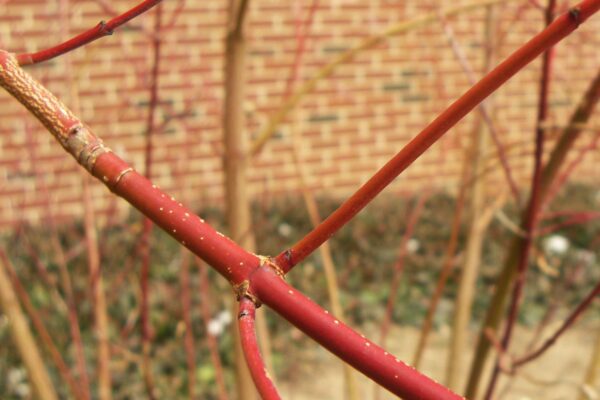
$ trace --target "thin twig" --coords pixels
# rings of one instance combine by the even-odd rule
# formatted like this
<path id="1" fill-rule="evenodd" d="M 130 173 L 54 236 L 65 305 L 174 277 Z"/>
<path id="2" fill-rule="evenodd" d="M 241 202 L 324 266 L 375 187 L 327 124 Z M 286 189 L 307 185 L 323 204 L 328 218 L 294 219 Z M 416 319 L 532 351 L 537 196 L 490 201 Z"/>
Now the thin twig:
<path id="1" fill-rule="evenodd" d="M 148 218 L 144 218 L 142 234 L 140 238 L 140 252 L 141 264 L 140 281 L 141 293 L 140 316 L 142 343 L 142 350 L 144 361 L 142 367 L 142 372 L 147 393 L 151 400 L 156 397 L 152 374 L 151 351 L 152 329 L 149 317 L 150 307 L 149 279 L 151 264 L 151 239 L 153 228 L 153 222 Z M 145 145 L 145 174 L 148 179 L 152 178 L 153 151 L 153 139 L 155 132 L 156 118 L 159 101 L 159 77 L 162 41 L 160 35 L 162 27 L 162 4 L 158 4 L 155 11 L 154 34 L 151 41 L 152 47 L 152 61 L 150 75 L 149 102 L 146 126 Z"/>
<path id="2" fill-rule="evenodd" d="M 518 188 L 513 176 L 512 171 L 507 159 L 506 153 L 497 128 L 492 118 L 488 109 L 487 102 L 483 101 L 478 105 L 477 109 L 486 125 L 495 145 L 498 158 L 502 167 L 507 182 L 513 195 L 516 204 L 520 205 L 520 196 Z M 451 46 L 453 52 L 468 80 L 471 86 L 476 83 L 476 78 L 472 67 L 459 44 L 450 25 L 447 21 L 443 14 L 440 13 L 439 17 L 443 27 L 444 32 Z M 487 43 L 488 49 L 491 43 Z"/>
<path id="3" fill-rule="evenodd" d="M 313 0 L 305 18 L 301 12 L 300 0 L 294 3 L 296 9 L 294 12 L 296 16 L 295 21 L 296 47 L 294 59 L 284 92 L 283 101 L 289 98 L 294 88 L 302 67 L 302 59 L 306 49 L 306 39 L 319 3 L 318 0 Z M 302 127 L 295 127 L 292 134 L 291 153 L 294 168 L 298 176 L 303 199 L 312 226 L 316 227 L 322 221 L 314 194 L 310 187 L 309 182 L 308 170 L 305 165 L 299 151 L 302 146 L 300 132 Z M 328 243 L 324 243 L 319 249 L 325 275 L 328 296 L 332 311 L 340 320 L 345 321 L 343 309 L 340 299 L 337 275 L 331 249 Z M 346 397 L 350 400 L 359 400 L 358 387 L 353 369 L 347 364 L 343 362 L 343 370 L 346 389 Z"/>
<path id="4" fill-rule="evenodd" d="M 424 208 L 425 203 L 432 193 L 427 192 L 418 197 L 416 203 L 411 210 L 407 220 L 407 224 L 399 245 L 398 255 L 393 270 L 392 281 L 390 285 L 389 293 L 387 301 L 385 314 L 380 326 L 380 330 L 379 343 L 383 348 L 386 344 L 387 337 L 392 320 L 392 316 L 395 306 L 398 294 L 401 278 L 403 274 L 406 257 L 409 251 L 408 244 L 413 235 L 415 227 L 418 222 Z M 374 389 L 374 399 L 380 399 L 380 386 L 376 385 Z"/>
<path id="5" fill-rule="evenodd" d="M 600 281 L 593 289 L 563 322 L 559 328 L 537 349 L 523 356 L 516 359 L 513 363 L 514 368 L 520 367 L 529 362 L 530 362 L 539 357 L 551 347 L 560 337 L 566 331 L 575 324 L 575 323 L 581 316 L 597 298 L 600 293 Z"/>
<path id="6" fill-rule="evenodd" d="M 57 400 L 58 398 L 54 387 L 45 366 L 30 328 L 15 294 L 8 275 L 6 271 L 4 260 L 0 261 L 0 309 L 10 322 L 8 325 L 12 339 L 27 371 L 35 396 L 41 400 Z"/>
<path id="7" fill-rule="evenodd" d="M 206 336 L 207 345 L 215 373 L 215 378 L 217 386 L 218 398 L 220 400 L 227 400 L 228 398 L 223 368 L 219 354 L 217 338 L 207 331 Z M 210 285 L 208 273 L 208 268 L 199 258 L 195 258 L 196 263 L 200 274 L 200 291 L 202 295 L 200 307 L 202 319 L 205 327 L 208 327 L 211 318 L 210 295 Z"/>
<path id="8" fill-rule="evenodd" d="M 269 119 L 258 135 L 251 148 L 251 153 L 254 157 L 259 154 L 267 142 L 275 133 L 277 128 L 306 95 L 313 92 L 321 80 L 330 76 L 342 65 L 351 61 L 362 52 L 374 48 L 392 37 L 421 28 L 437 21 L 439 13 L 433 12 L 424 16 L 394 24 L 388 27 L 382 32 L 364 39 L 347 51 L 339 55 L 319 70 L 288 98 Z M 442 14 L 447 17 L 477 9 L 490 4 L 506 3 L 508 0 L 484 0 L 470 3 L 442 10 Z"/>
<path id="9" fill-rule="evenodd" d="M 103 21 L 94 27 L 86 31 L 63 43 L 47 49 L 32 53 L 26 53 L 18 54 L 16 57 L 20 65 L 29 65 L 38 63 L 49 60 L 71 51 L 87 44 L 105 36 L 112 35 L 117 28 L 163 1 L 161 0 L 146 0 L 124 13 L 106 22 Z"/>
<path id="10" fill-rule="evenodd" d="M 0 262 L 2 262 L 7 273 L 10 277 L 13 288 L 24 308 L 34 327 L 36 332 L 50 356 L 60 375 L 66 384 L 75 399 L 84 398 L 84 395 L 74 378 L 69 368 L 53 340 L 36 308 L 31 301 L 29 296 L 22 284 L 10 260 L 4 251 L 0 248 Z"/>
<path id="11" fill-rule="evenodd" d="M 542 71 L 540 79 L 540 93 L 535 138 L 535 145 L 534 164 L 529 202 L 524 219 L 523 229 L 527 235 L 520 241 L 519 256 L 512 296 L 501 344 L 503 352 L 508 351 L 522 298 L 529 262 L 529 256 L 542 198 L 542 159 L 544 150 L 545 130 L 541 127 L 547 118 L 548 112 L 550 78 L 553 56 L 553 46 L 544 52 L 542 60 Z M 496 362 L 484 399 L 491 400 L 500 372 L 500 356 Z M 545 19 L 546 26 L 550 26 L 554 17 L 556 0 L 549 0 L 546 8 Z"/>
<path id="12" fill-rule="evenodd" d="M 486 313 L 477 341 L 475 355 L 471 364 L 467 388 L 465 394 L 467 398 L 475 397 L 489 352 L 490 346 L 484 332 L 489 328 L 496 330 L 500 324 L 510 283 L 514 277 L 521 237 L 516 237 L 508 249 L 505 263 L 497 281 L 493 297 Z M 550 155 L 542 173 L 541 194 L 542 199 L 546 196 L 548 191 L 557 175 L 568 154 L 581 134 L 585 125 L 593 114 L 600 97 L 600 69 L 590 83 L 572 114 L 567 125 L 562 132 Z"/>
<path id="13" fill-rule="evenodd" d="M 90 277 L 91 295 L 91 302 L 93 306 L 96 336 L 98 343 L 97 373 L 98 385 L 98 396 L 100 400 L 112 400 L 110 364 L 110 355 L 108 331 L 108 320 L 106 306 L 106 301 L 100 264 L 100 256 L 97 237 L 95 217 L 90 186 L 91 177 L 83 171 L 79 171 L 82 183 L 82 200 L 84 212 L 85 243 L 87 251 L 87 258 Z M 80 105 L 78 89 L 74 77 L 72 66 L 71 54 L 67 53 L 63 56 L 65 75 L 71 102 L 75 112 L 80 113 Z M 70 5 L 69 0 L 60 0 L 59 5 L 61 41 L 69 36 L 70 24 L 68 16 Z M 91 396 L 91 393 L 84 393 L 84 398 Z M 65 255 L 65 264 L 68 262 Z"/>
<path id="14" fill-rule="evenodd" d="M 181 292 L 180 296 L 183 321 L 185 326 L 184 343 L 187 367 L 188 389 L 188 395 L 191 400 L 196 400 L 195 390 L 196 374 L 196 356 L 191 311 L 192 305 L 191 288 L 190 271 L 189 273 L 190 255 L 186 249 L 181 248 L 180 275 L 180 282 Z"/>

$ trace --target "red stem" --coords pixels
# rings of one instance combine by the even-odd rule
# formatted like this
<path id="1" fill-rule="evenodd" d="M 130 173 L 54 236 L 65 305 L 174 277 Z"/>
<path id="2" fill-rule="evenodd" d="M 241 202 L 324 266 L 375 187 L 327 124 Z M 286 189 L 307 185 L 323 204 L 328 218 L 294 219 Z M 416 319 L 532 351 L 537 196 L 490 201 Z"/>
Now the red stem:
<path id="1" fill-rule="evenodd" d="M 38 63 L 49 60 L 78 48 L 105 36 L 112 35 L 113 31 L 122 25 L 153 7 L 163 0 L 146 0 L 131 9 L 120 15 L 111 19 L 107 22 L 102 21 L 94 27 L 70 39 L 63 43 L 47 49 L 32 53 L 24 53 L 16 55 L 19 65 L 29 65 Z"/>
<path id="2" fill-rule="evenodd" d="M 244 297 L 240 300 L 238 318 L 238 323 L 242 348 L 253 380 L 257 389 L 263 400 L 274 400 L 281 399 L 274 384 L 267 371 L 261 355 L 257 341 L 255 327 L 255 304 L 248 298 Z"/>
<path id="3" fill-rule="evenodd" d="M 190 400 L 196 400 L 195 392 L 196 370 L 196 355 L 193 329 L 191 313 L 192 303 L 191 286 L 189 269 L 190 259 L 190 255 L 181 247 L 180 285 L 181 289 L 180 297 L 182 310 L 182 315 L 185 326 L 184 346 L 186 355 L 188 382 L 188 394 Z"/>
<path id="4" fill-rule="evenodd" d="M 173 237 L 212 266 L 230 282 L 236 285 L 244 281 L 255 267 L 259 265 L 259 257 L 246 251 L 217 231 L 172 197 L 163 192 L 103 145 L 101 140 L 96 136 L 54 96 L 50 92 L 17 66 L 14 57 L 8 52 L 0 51 L 0 84 L 37 117 L 71 155 L 87 168 L 89 172 L 116 194 L 122 197 Z M 25 85 L 28 90 L 22 90 Z"/>
<path id="5" fill-rule="evenodd" d="M 64 147 L 98 179 L 116 194 L 122 197 L 178 241 L 212 266 L 230 282 L 235 285 L 244 281 L 255 267 L 259 265 L 259 257 L 245 250 L 216 230 L 174 198 L 165 193 L 112 152 L 108 151 L 99 138 L 86 128 L 80 120 L 76 117 L 46 89 L 13 64 L 14 60 L 10 53 L 0 50 L 0 85 L 11 93 L 41 121 Z M 21 91 L 19 85 L 29 85 L 28 90 Z M 40 104 L 39 99 L 45 99 Z"/>
<path id="6" fill-rule="evenodd" d="M 461 177 L 462 184 L 460 185 L 453 216 L 450 237 L 446 248 L 445 255 L 440 274 L 425 317 L 420 332 L 419 340 L 413 360 L 413 366 L 418 369 L 427 344 L 428 337 L 431 331 L 433 324 L 433 320 L 440 300 L 449 277 L 453 269 L 455 259 L 455 255 L 460 231 L 467 187 L 467 183 L 470 169 L 466 159 L 462 168 Z"/>
<path id="7" fill-rule="evenodd" d="M 443 386 L 420 373 L 351 329 L 280 278 L 273 269 L 263 265 L 252 275 L 251 288 L 260 300 L 331 352 L 391 392 L 407 400 L 457 400 L 462 398 Z"/>
<path id="8" fill-rule="evenodd" d="M 28 294 L 15 271 L 14 266 L 2 248 L 0 251 L 0 257 L 11 279 L 13 286 L 31 321 L 36 333 L 40 338 L 61 376 L 69 388 L 74 398 L 84 399 L 85 395 L 82 389 L 78 385 L 65 361 L 44 324 L 38 312 L 32 303 Z"/>
<path id="9" fill-rule="evenodd" d="M 206 338 L 215 374 L 217 384 L 219 400 L 227 400 L 228 398 L 222 364 L 219 355 L 217 339 L 211 334 L 207 332 L 206 334 Z M 203 321 L 206 328 L 211 318 L 210 303 L 210 285 L 207 266 L 201 262 L 199 258 L 195 258 L 197 266 L 200 272 L 200 291 L 202 295 L 200 307 Z"/>
<path id="10" fill-rule="evenodd" d="M 151 326 L 149 318 L 150 303 L 149 296 L 149 281 L 151 258 L 151 238 L 153 227 L 152 221 L 148 218 L 144 218 L 142 235 L 140 239 L 141 246 L 140 251 L 141 264 L 140 281 L 141 292 L 140 317 L 144 365 L 143 372 L 146 385 L 150 397 L 153 398 L 154 389 L 151 374 L 150 357 L 151 335 Z M 153 137 L 155 130 L 155 125 L 156 113 L 158 105 L 159 75 L 161 48 L 161 41 L 160 37 L 162 18 L 162 5 L 158 4 L 155 14 L 154 33 L 152 37 L 152 65 L 150 75 L 150 86 L 149 90 L 150 96 L 146 127 L 145 156 L 145 174 L 150 180 L 152 176 L 153 150 Z"/>
<path id="11" fill-rule="evenodd" d="M 540 205 L 542 182 L 542 161 L 544 144 L 545 130 L 543 126 L 548 114 L 548 97 L 550 81 L 550 77 L 553 55 L 553 48 L 551 47 L 543 54 L 538 112 L 535 139 L 534 167 L 531 185 L 531 193 L 522 229 L 526 234 L 520 243 L 519 255 L 515 280 L 509 311 L 501 343 L 501 348 L 505 353 L 508 349 L 516 322 L 523 292 L 529 263 L 529 257 Z M 484 398 L 487 400 L 491 399 L 499 376 L 501 359 L 498 357 Z M 555 13 L 556 0 L 548 0 L 545 16 L 546 25 L 550 26 Z"/>
<path id="12" fill-rule="evenodd" d="M 555 332 L 536 350 L 516 360 L 513 364 L 514 367 L 519 367 L 539 357 L 555 343 L 565 331 L 569 329 L 600 294 L 600 281 L 593 289 L 575 309 Z"/>
<path id="13" fill-rule="evenodd" d="M 496 148 L 498 158 L 500 162 L 505 175 L 506 180 L 509 186 L 517 205 L 521 204 L 519 191 L 516 183 L 512 175 L 512 171 L 508 162 L 504 146 L 500 140 L 499 133 L 493 121 L 485 101 L 481 102 L 477 108 L 489 131 Z M 476 82 L 476 77 L 470 64 L 462 49 L 459 45 L 457 41 L 452 28 L 444 17 L 440 15 L 444 30 L 449 41 L 452 49 L 467 78 L 470 85 L 473 86 Z"/>
<path id="14" fill-rule="evenodd" d="M 291 248 L 278 255 L 275 262 L 286 272 L 309 255 L 361 210 L 396 177 L 470 111 L 505 82 L 536 57 L 572 32 L 583 22 L 600 9 L 600 0 L 584 0 L 557 19 L 549 26 L 530 40 L 489 73 L 451 105 L 413 139 L 395 156 L 355 193 L 325 220 Z"/>
<path id="15" fill-rule="evenodd" d="M 586 223 L 592 220 L 600 218 L 600 212 L 582 212 L 574 215 L 564 221 L 548 226 L 536 230 L 535 235 L 540 236 L 545 235 L 551 233 L 568 226 Z"/>
<path id="16" fill-rule="evenodd" d="M 309 29 L 314 19 L 314 15 L 318 5 L 318 0 L 313 0 L 304 23 L 302 23 L 299 10 L 294 10 L 300 15 L 296 18 L 295 31 L 297 45 L 293 64 L 286 85 L 283 97 L 283 99 L 288 99 L 297 80 L 302 60 L 306 45 L 306 37 Z M 295 3 L 299 5 L 299 2 Z"/>
<path id="17" fill-rule="evenodd" d="M 419 219 L 426 201 L 430 194 L 423 194 L 417 201 L 409 216 L 406 229 L 400 243 L 398 257 L 395 266 L 386 308 L 386 312 L 380 328 L 380 335 L 379 342 L 384 347 L 387 336 L 398 291 L 401 277 L 404 269 L 404 262 L 407 252 L 407 243 L 413 234 L 415 226 Z"/>
<path id="18" fill-rule="evenodd" d="M 59 237 L 57 228 L 58 224 L 52 210 L 50 200 L 51 198 L 49 189 L 46 181 L 42 179 L 40 191 L 42 192 L 45 200 L 48 220 L 48 224 L 50 228 L 50 242 L 55 253 L 55 260 L 59 267 L 60 282 L 64 293 L 65 302 L 67 306 L 67 319 L 69 323 L 69 330 L 75 351 L 75 362 L 79 377 L 78 383 L 80 387 L 81 398 L 86 400 L 91 398 L 88 372 L 86 363 L 85 354 L 77 312 L 77 307 L 69 270 L 64 251 Z M 28 147 L 33 164 L 34 172 L 36 176 L 42 176 L 38 168 L 36 149 L 35 143 L 31 140 Z M 27 139 L 32 140 L 29 130 L 26 128 Z"/>
<path id="19" fill-rule="evenodd" d="M 544 205 L 550 204 L 556 196 L 561 188 L 579 164 L 584 160 L 586 153 L 597 148 L 598 144 L 600 140 L 600 130 L 599 130 L 588 145 L 582 148 L 579 152 L 567 166 L 561 174 L 556 179 L 549 190 L 548 194 L 544 200 Z"/>
<path id="20" fill-rule="evenodd" d="M 131 169 L 129 165 L 112 153 L 106 153 L 97 158 L 93 173 L 98 179 L 104 180 L 111 189 L 130 203 L 177 240 L 216 269 L 222 275 L 233 284 L 238 284 L 245 280 L 251 270 L 259 264 L 258 256 L 244 250 L 231 240 L 215 230 L 201 218 L 195 215 L 174 198 L 169 196 L 145 178 Z"/>
<path id="21" fill-rule="evenodd" d="M 0 51 L 0 84 L 28 108 L 78 161 L 113 191 L 127 200 L 184 245 L 208 262 L 233 284 L 237 285 L 252 278 L 252 288 L 260 299 L 331 351 L 394 393 L 409 399 L 456 399 L 460 398 L 391 356 L 327 314 L 322 309 L 281 280 L 274 270 L 266 266 L 258 267 L 261 263 L 258 257 L 244 250 L 196 217 L 173 198 L 169 198 L 115 155 L 109 152 L 89 130 L 47 91 L 14 65 L 14 61 L 8 53 Z M 288 259 L 288 263 L 281 263 L 287 270 L 317 247 L 363 207 L 397 175 L 479 102 L 540 53 L 560 40 L 600 8 L 600 0 L 584 0 L 579 6 L 560 18 L 515 53 L 470 90 L 439 117 L 407 146 L 348 202 L 341 209 L 342 218 L 336 217 L 324 226 L 333 225 L 326 229 L 316 227 L 317 239 L 308 237 L 309 249 L 305 246 L 300 258 L 295 258 L 293 252 L 282 253 L 278 259 Z M 26 84 L 28 90 L 23 90 L 22 84 Z"/>

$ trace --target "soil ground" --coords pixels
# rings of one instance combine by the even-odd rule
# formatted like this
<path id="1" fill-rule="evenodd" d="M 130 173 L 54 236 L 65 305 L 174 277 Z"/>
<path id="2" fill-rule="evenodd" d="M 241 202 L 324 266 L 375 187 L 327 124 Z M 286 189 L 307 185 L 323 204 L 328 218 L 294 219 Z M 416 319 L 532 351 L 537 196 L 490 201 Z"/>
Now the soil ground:
<path id="1" fill-rule="evenodd" d="M 496 400 L 576 400 L 581 392 L 583 379 L 599 327 L 597 323 L 583 322 L 562 337 L 557 344 L 538 359 L 523 367 L 511 381 L 503 377 L 497 389 Z M 310 365 L 310 369 L 302 368 L 294 382 L 278 382 L 282 397 L 290 400 L 345 399 L 341 363 L 324 349 L 313 348 L 309 356 L 303 355 L 303 366 Z M 425 354 L 422 372 L 443 383 L 449 337 L 449 330 L 445 328 L 435 333 Z M 403 360 L 411 360 L 419 331 L 415 328 L 402 328 L 394 327 L 390 333 L 387 349 Z M 357 377 L 360 388 L 361 399 L 374 399 L 374 383 L 357 372 Z M 516 349 L 522 349 L 528 343 L 533 334 L 533 330 L 520 327 L 515 331 Z M 588 399 L 600 399 L 600 386 L 588 391 Z M 369 337 L 377 338 L 376 330 L 368 327 L 361 330 Z M 385 390 L 380 389 L 380 400 L 396 398 Z M 466 358 L 463 369 L 466 373 L 470 360 Z M 470 341 L 475 343 L 475 330 Z"/>

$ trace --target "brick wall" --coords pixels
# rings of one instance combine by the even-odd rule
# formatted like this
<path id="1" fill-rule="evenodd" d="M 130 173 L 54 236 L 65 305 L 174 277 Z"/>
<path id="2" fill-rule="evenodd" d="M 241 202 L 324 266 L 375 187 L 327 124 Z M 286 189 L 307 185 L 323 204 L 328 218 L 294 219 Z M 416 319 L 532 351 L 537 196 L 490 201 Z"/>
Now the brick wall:
<path id="1" fill-rule="evenodd" d="M 250 168 L 251 194 L 274 196 L 298 191 L 298 179 L 290 158 L 292 130 L 302 134 L 300 154 L 306 163 L 311 186 L 321 194 L 349 195 L 469 85 L 438 23 L 392 39 L 338 69 L 334 76 L 321 83 L 279 130 Z M 174 26 L 162 34 L 164 55 L 160 76 L 160 121 L 169 120 L 164 131 L 156 138 L 155 181 L 176 196 L 187 198 L 195 206 L 222 200 L 221 145 L 223 43 L 226 0 L 187 1 Z M 72 53 L 79 96 L 80 116 L 120 155 L 142 171 L 151 48 L 145 31 L 152 28 L 151 12 L 113 35 Z M 0 226 L 10 226 L 22 220 L 42 221 L 50 210 L 58 218 L 81 215 L 81 176 L 78 166 L 23 108 L 5 93 L 0 95 Z M 281 103 L 296 48 L 294 1 L 252 0 L 250 8 L 248 32 L 249 40 L 248 87 L 245 105 L 249 135 L 255 135 Z M 300 77 L 308 78 L 332 58 L 364 38 L 384 30 L 388 25 L 428 13 L 435 2 L 379 0 L 321 0 L 308 40 Z M 540 62 L 536 60 L 494 95 L 496 121 L 519 182 L 525 182 L 529 174 Z M 562 126 L 600 64 L 600 18 L 596 16 L 558 46 L 552 84 L 550 124 Z M 37 50 L 58 42 L 61 36 L 57 0 L 0 0 L 0 47 L 16 52 Z M 452 189 L 457 185 L 462 155 L 475 121 L 470 115 L 395 181 L 389 190 L 404 193 L 432 185 Z M 502 58 L 542 28 L 542 13 L 525 0 L 512 2 L 497 8 L 497 37 L 504 38 L 497 51 Z M 480 76 L 483 63 L 485 11 L 479 10 L 448 19 L 469 61 Z M 27 69 L 70 106 L 74 101 L 65 82 L 65 62 L 61 58 Z M 79 32 L 109 17 L 94 0 L 73 1 L 69 16 L 71 33 Z M 93 184 L 97 208 L 104 213 L 127 210 L 126 203 L 114 200 L 102 184 Z M 575 178 L 598 182 L 600 154 L 593 150 L 578 171 Z M 598 131 L 600 117 L 593 118 L 592 126 L 578 146 L 585 146 Z M 165 21 L 169 21 L 180 1 L 165 1 Z M 109 2 L 118 10 L 126 10 L 138 1 L 124 0 Z M 498 171 L 495 180 L 503 182 Z"/>

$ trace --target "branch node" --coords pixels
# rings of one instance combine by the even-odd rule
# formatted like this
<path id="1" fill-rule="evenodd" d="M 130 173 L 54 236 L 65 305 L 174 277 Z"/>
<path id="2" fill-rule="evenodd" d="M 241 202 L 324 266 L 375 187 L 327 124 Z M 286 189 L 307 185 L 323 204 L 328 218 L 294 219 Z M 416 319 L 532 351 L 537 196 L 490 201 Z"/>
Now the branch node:
<path id="1" fill-rule="evenodd" d="M 117 188 L 116 187 L 120 182 L 125 175 L 131 172 L 134 172 L 134 169 L 131 167 L 129 167 L 120 172 L 119 174 L 114 181 L 114 182 L 112 185 L 113 188 Z"/>
<path id="2" fill-rule="evenodd" d="M 108 24 L 103 20 L 99 22 L 98 26 L 99 32 L 106 36 L 114 35 L 113 34 L 114 32 L 115 31 L 109 28 L 108 29 Z"/>
<path id="3" fill-rule="evenodd" d="M 292 264 L 292 251 L 289 249 L 287 249 L 284 253 L 284 257 L 286 261 L 290 264 Z"/>
<path id="4" fill-rule="evenodd" d="M 579 26 L 581 22 L 580 15 L 581 17 L 581 10 L 578 8 L 580 7 L 573 7 L 569 9 L 568 14 L 572 21 L 576 23 L 576 26 Z"/>
<path id="5" fill-rule="evenodd" d="M 97 159 L 101 154 L 112 152 L 109 148 L 105 146 L 101 140 L 90 132 L 83 124 L 76 124 L 68 130 L 63 146 L 75 157 L 79 164 L 92 173 Z"/>
<path id="6" fill-rule="evenodd" d="M 236 285 L 233 285 L 233 290 L 236 295 L 236 299 L 238 302 L 245 298 L 249 299 L 256 307 L 256 308 L 260 307 L 262 303 L 260 301 L 255 295 L 251 293 L 250 288 L 250 280 L 245 280 L 240 283 Z"/>
<path id="7" fill-rule="evenodd" d="M 285 280 L 285 273 L 283 270 L 271 257 L 258 255 L 259 261 L 260 259 L 260 263 L 259 267 L 264 266 L 271 267 L 278 276 L 284 280 Z"/>

